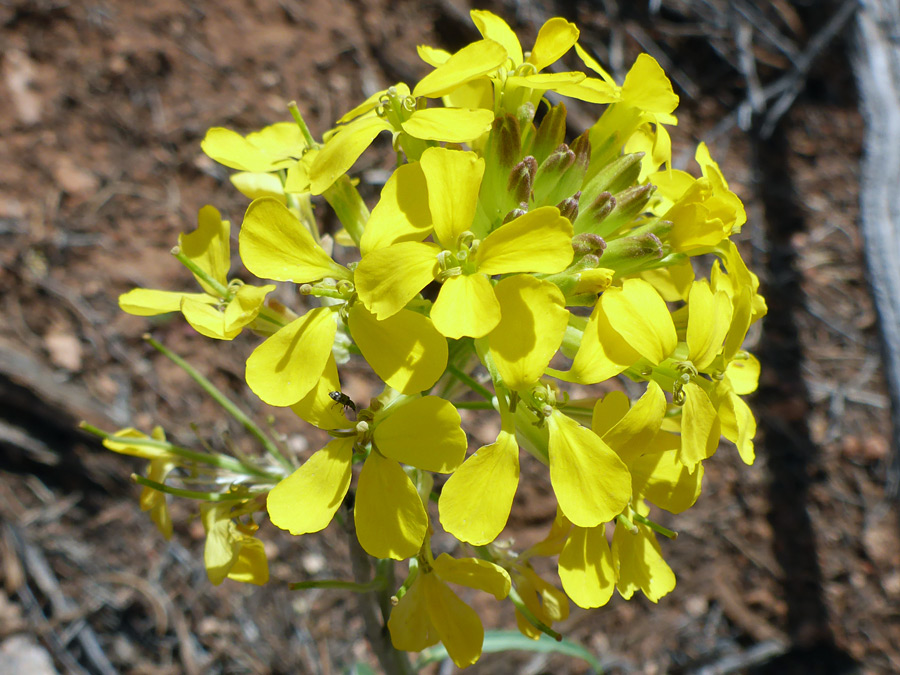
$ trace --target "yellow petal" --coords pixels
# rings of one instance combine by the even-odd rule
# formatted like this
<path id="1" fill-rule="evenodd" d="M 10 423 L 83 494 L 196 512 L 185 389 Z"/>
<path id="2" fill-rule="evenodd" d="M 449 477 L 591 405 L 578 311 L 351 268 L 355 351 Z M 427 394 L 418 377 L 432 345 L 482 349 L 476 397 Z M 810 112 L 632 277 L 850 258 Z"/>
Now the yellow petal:
<path id="1" fill-rule="evenodd" d="M 283 193 L 308 193 L 310 184 L 309 179 L 309 166 L 311 163 L 311 158 L 318 152 L 310 150 L 305 156 L 304 159 L 296 162 L 288 168 L 286 178 L 283 187 Z"/>
<path id="2" fill-rule="evenodd" d="M 272 125 L 258 132 L 249 134 L 246 138 L 231 130 L 219 127 L 215 127 L 208 130 L 201 144 L 203 152 L 219 163 L 237 170 L 253 172 L 269 172 L 288 167 L 293 162 L 292 157 L 299 157 L 306 146 L 298 126 L 294 123 L 285 122 Z"/>
<path id="3" fill-rule="evenodd" d="M 281 481 L 268 493 L 267 508 L 270 520 L 274 525 L 295 535 L 317 532 L 327 527 L 343 500 L 349 487 L 351 476 L 353 447 L 356 441 L 355 437 L 335 438 L 311 456 L 303 465 Z"/>
<path id="4" fill-rule="evenodd" d="M 226 329 L 225 322 L 225 312 L 214 306 L 187 298 L 183 298 L 181 308 L 182 313 L 190 325 L 200 334 L 214 339 L 231 340 L 241 332 L 241 327 Z"/>
<path id="5" fill-rule="evenodd" d="M 265 402 L 275 406 L 289 406 L 297 402 L 313 389 L 325 367 L 334 342 L 336 327 L 332 312 L 327 308 L 316 308 L 288 324 L 269 337 L 252 352 L 246 363 L 246 380 L 250 389 Z"/>
<path id="6" fill-rule="evenodd" d="M 529 212 L 501 226 L 486 237 L 478 248 L 475 258 L 479 271 L 489 275 L 522 272 L 533 272 L 549 274 L 560 272 L 571 263 L 573 256 L 571 241 L 573 230 L 571 222 L 559 214 L 557 207 L 545 206 Z"/>
<path id="7" fill-rule="evenodd" d="M 484 591 L 491 594 L 498 600 L 506 598 L 510 592 L 511 582 L 509 575 L 505 569 L 489 561 L 477 558 L 455 558 L 443 552 L 434 562 L 433 571 L 444 581 Z"/>
<path id="8" fill-rule="evenodd" d="M 383 454 L 400 462 L 428 471 L 448 473 L 456 469 L 463 461 L 467 444 L 466 435 L 460 426 L 461 418 L 455 407 L 450 402 L 435 396 L 426 396 L 392 408 L 387 417 L 378 423 L 374 432 L 374 441 Z"/>
<path id="9" fill-rule="evenodd" d="M 501 431 L 495 443 L 480 448 L 465 461 L 449 478 L 443 487 L 439 501 L 440 522 L 444 529 L 460 540 L 478 546 L 492 542 L 500 534 L 507 522 L 519 480 L 519 451 L 514 434 Z"/>
<path id="10" fill-rule="evenodd" d="M 506 387 L 512 390 L 519 390 L 533 385 L 540 379 L 560 345 L 568 323 L 569 313 L 565 308 L 565 299 L 561 291 L 554 284 L 526 275 L 517 275 L 502 280 L 493 288 L 501 310 L 501 321 L 488 336 L 489 346 L 496 366 Z"/>
<path id="11" fill-rule="evenodd" d="M 413 96 L 434 98 L 443 96 L 462 84 L 491 72 L 503 65 L 507 57 L 506 49 L 495 41 L 485 39 L 468 45 L 454 54 L 445 62 L 423 78 L 413 90 Z"/>
<path id="12" fill-rule="evenodd" d="M 612 554 L 606 537 L 604 524 L 594 528 L 574 527 L 559 557 L 559 576 L 566 594 L 579 606 L 586 609 L 604 606 L 611 599 L 616 580 Z"/>
<path id="13" fill-rule="evenodd" d="M 512 88 L 523 87 L 536 90 L 550 90 L 557 91 L 560 87 L 565 88 L 568 86 L 577 85 L 585 80 L 585 76 L 583 73 L 571 71 L 556 73 L 541 73 L 511 76 L 506 79 L 506 83 L 507 91 Z"/>
<path id="14" fill-rule="evenodd" d="M 563 373 L 551 371 L 555 377 L 584 384 L 591 384 L 603 381 L 622 372 L 640 359 L 640 354 L 619 334 L 612 327 L 602 302 L 597 302 L 589 319 L 570 371 Z"/>
<path id="15" fill-rule="evenodd" d="M 395 314 L 419 293 L 427 284 L 433 281 L 440 247 L 430 242 L 403 241 L 387 247 L 374 250 L 363 256 L 354 273 L 354 281 L 360 298 L 368 309 L 379 319 L 383 320 Z"/>
<path id="16" fill-rule="evenodd" d="M 631 465 L 634 495 L 640 498 L 646 499 L 656 506 L 672 513 L 680 513 L 693 506 L 700 494 L 704 469 L 700 463 L 693 473 L 677 459 L 677 450 L 679 446 L 677 435 L 661 432 L 660 437 L 669 449 L 658 452 L 654 451 L 640 457 Z"/>
<path id="17" fill-rule="evenodd" d="M 321 194 L 331 186 L 337 178 L 348 171 L 380 132 L 392 129 L 392 125 L 380 116 L 363 117 L 340 128 L 338 132 L 330 138 L 317 154 L 309 171 L 310 185 L 310 192 L 315 195 Z"/>
<path id="18" fill-rule="evenodd" d="M 360 249 L 363 256 L 376 249 L 385 247 L 401 241 L 421 241 L 432 231 L 431 215 L 428 199 L 428 189 L 424 174 L 419 161 L 398 166 L 385 184 L 379 200 L 366 223 L 360 243 Z"/>
<path id="19" fill-rule="evenodd" d="M 426 600 L 422 581 L 426 574 L 420 571 L 405 594 L 400 599 L 396 607 L 391 610 L 388 625 L 393 646 L 398 650 L 411 651 L 420 651 L 439 642 L 440 638 L 431 622 L 426 605 Z"/>
<path id="20" fill-rule="evenodd" d="M 269 579 L 268 563 L 263 542 L 254 537 L 242 536 L 237 558 L 229 570 L 227 575 L 229 579 L 243 583 L 250 583 L 256 585 L 265 585 Z"/>
<path id="21" fill-rule="evenodd" d="M 652 114 L 657 122 L 667 124 L 674 124 L 678 121 L 671 114 L 678 105 L 679 97 L 674 93 L 671 83 L 662 68 L 655 59 L 647 54 L 640 54 L 626 76 L 622 89 L 622 97 L 625 102 L 645 112 Z"/>
<path id="22" fill-rule="evenodd" d="M 267 295 L 277 287 L 273 284 L 258 287 L 248 284 L 244 284 L 237 291 L 225 310 L 223 325 L 226 332 L 238 330 L 252 322 L 258 315 Z"/>
<path id="23" fill-rule="evenodd" d="M 662 597 L 674 589 L 676 582 L 675 575 L 662 557 L 661 550 L 654 534 L 643 525 L 637 525 L 640 533 L 632 534 L 623 527 L 616 527 L 613 538 L 612 551 L 618 577 L 617 588 L 624 599 L 629 600 L 637 590 L 641 590 L 649 600 L 655 603 Z"/>
<path id="24" fill-rule="evenodd" d="M 689 350 L 689 359 L 699 371 L 703 371 L 711 364 L 718 354 L 731 325 L 732 313 L 732 304 L 727 294 L 723 290 L 713 294 L 706 279 L 692 284 L 688 302 L 688 319 L 686 340 Z"/>
<path id="25" fill-rule="evenodd" d="M 716 410 L 713 406 L 706 392 L 697 384 L 690 382 L 684 386 L 685 401 L 682 410 L 681 432 L 682 436 L 682 446 L 679 456 L 679 460 L 692 471 L 698 463 L 714 454 L 717 447 L 719 435 L 719 424 Z"/>
<path id="26" fill-rule="evenodd" d="M 277 175 L 269 173 L 240 172 L 231 175 L 229 179 L 236 189 L 251 200 L 266 196 L 277 199 L 282 203 L 287 203 L 284 195 L 285 189 Z"/>
<path id="27" fill-rule="evenodd" d="M 579 34 L 577 27 L 573 24 L 560 17 L 554 17 L 544 23 L 539 32 L 530 56 L 528 57 L 527 62 L 532 64 L 539 71 L 554 63 L 576 44 Z"/>
<path id="28" fill-rule="evenodd" d="M 140 506 L 143 511 L 150 511 L 150 516 L 153 521 L 166 540 L 170 540 L 173 533 L 173 523 L 167 505 L 167 495 L 149 486 L 144 486 L 139 499 Z M 169 458 L 157 458 L 151 460 L 147 474 L 149 479 L 158 483 L 164 483 L 169 473 L 177 466 L 176 462 Z"/>
<path id="29" fill-rule="evenodd" d="M 147 439 L 148 436 L 136 429 L 130 427 L 115 432 L 111 438 L 104 439 L 102 442 L 103 446 L 110 450 L 118 453 L 150 460 L 165 459 L 173 459 L 175 456 L 161 448 L 157 448 L 141 445 L 133 445 L 128 443 L 126 439 Z"/>
<path id="30" fill-rule="evenodd" d="M 461 600 L 451 589 L 433 574 L 426 574 L 422 580 L 425 601 L 429 617 L 450 657 L 457 667 L 464 668 L 475 663 L 480 658 L 484 636 L 484 630 L 478 614 Z"/>
<path id="31" fill-rule="evenodd" d="M 502 18 L 486 10 L 470 10 L 470 16 L 477 29 L 483 38 L 492 40 L 502 45 L 515 66 L 521 65 L 523 58 L 522 48 L 515 33 Z"/>
<path id="32" fill-rule="evenodd" d="M 730 361 L 726 369 L 725 374 L 728 381 L 731 385 L 735 394 L 742 395 L 746 395 L 752 393 L 757 390 L 760 373 L 760 364 L 757 358 L 751 354 L 747 354 L 745 359 L 737 359 Z"/>
<path id="33" fill-rule="evenodd" d="M 325 369 L 313 389 L 297 403 L 291 406 L 291 410 L 305 421 L 321 429 L 329 430 L 352 427 L 353 425 L 344 414 L 344 406 L 333 400 L 329 394 L 341 390 L 337 367 L 333 354 L 330 353 Z"/>
<path id="34" fill-rule="evenodd" d="M 183 293 L 140 288 L 136 288 L 119 296 L 118 302 L 120 309 L 130 314 L 140 316 L 153 316 L 166 313 L 180 311 L 183 299 L 187 298 L 196 302 L 212 305 L 220 302 L 217 298 L 205 293 Z"/>
<path id="35" fill-rule="evenodd" d="M 413 112 L 409 118 L 401 124 L 404 131 L 414 137 L 420 139 L 453 143 L 465 143 L 478 138 L 490 129 L 494 119 L 492 110 L 478 109 L 452 108 L 427 108 Z"/>
<path id="36" fill-rule="evenodd" d="M 555 410 L 549 419 L 550 440 L 549 445 L 550 473 L 551 482 L 561 510 L 572 523 L 581 527 L 594 527 L 615 517 L 621 512 L 631 497 L 631 477 L 625 464 L 597 435 Z"/>
<path id="37" fill-rule="evenodd" d="M 755 460 L 755 449 L 753 441 L 757 427 L 756 420 L 749 406 L 734 391 L 729 391 L 722 397 L 718 410 L 718 414 L 721 424 L 721 434 L 735 445 L 743 462 L 748 465 L 752 465 Z"/>
<path id="38" fill-rule="evenodd" d="M 521 556 L 526 559 L 534 556 L 551 557 L 558 554 L 562 549 L 567 538 L 572 525 L 558 507 L 557 512 L 553 523 L 550 530 L 545 538 L 525 551 Z"/>
<path id="39" fill-rule="evenodd" d="M 184 254 L 211 277 L 224 286 L 228 284 L 227 277 L 230 266 L 230 222 L 222 220 L 218 210 L 208 204 L 199 210 L 197 229 L 188 234 L 179 234 L 178 244 Z M 198 282 L 206 292 L 215 295 L 217 291 L 195 275 Z"/>
<path id="40" fill-rule="evenodd" d="M 435 68 L 446 62 L 450 58 L 451 53 L 443 49 L 431 47 L 427 45 L 416 45 L 417 55 L 427 64 Z"/>
<path id="41" fill-rule="evenodd" d="M 620 89 L 616 86 L 597 78 L 586 78 L 579 82 L 572 83 L 564 81 L 554 85 L 551 89 L 560 95 L 591 103 L 600 104 L 613 103 L 621 99 Z"/>
<path id="42" fill-rule="evenodd" d="M 430 388 L 440 377 L 446 368 L 448 352 L 447 339 L 437 331 L 429 318 L 410 310 L 401 309 L 398 313 L 380 321 L 360 303 L 355 303 L 349 314 L 349 332 L 366 360 L 379 377 L 391 387 L 405 394 L 415 394 Z"/>
<path id="43" fill-rule="evenodd" d="M 426 180 L 428 200 L 436 239 L 445 248 L 455 251 L 457 247 L 457 238 L 463 232 L 471 228 L 477 205 L 479 189 L 484 171 L 485 161 L 473 152 L 453 150 L 437 147 L 427 149 L 422 153 L 420 164 Z"/>
<path id="44" fill-rule="evenodd" d="M 576 43 L 575 48 L 579 58 L 580 58 L 586 67 L 600 75 L 603 81 L 611 85 L 615 86 L 615 82 L 611 75 L 591 56 L 580 46 L 582 45 Z"/>
<path id="45" fill-rule="evenodd" d="M 408 559 L 419 551 L 425 536 L 428 524 L 427 515 L 415 487 L 398 463 L 394 460 L 383 457 L 376 451 L 372 451 L 366 460 L 359 477 L 354 512 L 357 534 L 360 544 L 366 552 L 377 558 Z"/>
<path id="46" fill-rule="evenodd" d="M 625 279 L 622 288 L 610 288 L 601 296 L 601 303 L 612 328 L 627 341 L 629 345 L 654 364 L 658 364 L 670 356 L 677 345 L 677 336 L 671 315 L 659 293 L 647 282 L 641 279 Z"/>
<path id="47" fill-rule="evenodd" d="M 632 461 L 645 452 L 649 443 L 658 432 L 666 411 L 667 404 L 665 396 L 659 385 L 653 381 L 649 381 L 645 392 L 637 402 L 609 429 L 601 437 L 613 449 L 629 467 Z M 595 419 L 599 407 L 599 403 L 595 408 Z"/>
<path id="48" fill-rule="evenodd" d="M 352 279 L 352 274 L 344 267 L 333 261 L 329 255 L 317 244 L 308 230 L 284 204 L 269 196 L 252 201 L 246 212 L 239 236 L 241 258 L 248 270 L 258 277 L 297 283 L 313 282 L 328 277 L 339 279 Z"/>
<path id="49" fill-rule="evenodd" d="M 436 329 L 444 336 L 455 339 L 465 336 L 479 338 L 487 334 L 497 326 L 501 317 L 501 311 L 492 286 L 484 275 L 477 273 L 470 275 L 462 275 L 448 278 L 444 283 L 431 310 L 431 318 Z"/>

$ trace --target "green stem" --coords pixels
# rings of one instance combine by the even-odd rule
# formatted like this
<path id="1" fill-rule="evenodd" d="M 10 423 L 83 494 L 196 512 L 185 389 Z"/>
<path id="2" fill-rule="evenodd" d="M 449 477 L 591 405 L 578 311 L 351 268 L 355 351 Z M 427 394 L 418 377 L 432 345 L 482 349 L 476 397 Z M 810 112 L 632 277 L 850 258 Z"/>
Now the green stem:
<path id="1" fill-rule="evenodd" d="M 176 258 L 196 276 L 201 279 L 217 292 L 221 299 L 229 300 L 230 293 L 227 287 L 223 285 L 217 280 L 213 278 L 204 270 L 184 254 L 180 246 L 176 246 L 171 249 L 172 255 Z"/>
<path id="2" fill-rule="evenodd" d="M 305 140 L 309 148 L 314 148 L 319 146 L 313 138 L 300 112 L 297 104 L 294 100 L 288 103 L 289 111 L 298 125 Z"/>
<path id="3" fill-rule="evenodd" d="M 202 492 L 178 488 L 154 481 L 145 477 L 133 473 L 130 478 L 136 483 L 164 493 L 179 497 L 211 502 L 240 501 L 246 501 L 252 498 L 257 494 L 265 494 L 263 493 L 252 493 L 246 492 L 240 495 L 236 494 L 209 492 Z"/>
<path id="4" fill-rule="evenodd" d="M 245 413 L 206 378 L 181 357 L 170 350 L 149 335 L 144 334 L 144 340 L 182 369 L 231 416 L 262 444 L 266 451 L 286 469 L 291 472 L 296 468 L 280 451 L 270 437 Z"/>
<path id="5" fill-rule="evenodd" d="M 641 523 L 648 527 L 652 530 L 670 539 L 674 540 L 678 538 L 678 533 L 648 519 L 638 513 L 633 513 L 633 520 Z"/>
<path id="6" fill-rule="evenodd" d="M 197 452 L 184 447 L 175 445 L 166 441 L 160 441 L 148 438 L 118 437 L 82 421 L 79 426 L 82 430 L 101 438 L 118 444 L 154 448 L 193 462 L 214 466 L 241 475 L 251 475 L 277 481 L 284 477 L 279 474 L 272 474 L 261 470 L 255 467 L 249 467 L 234 459 L 225 455 Z"/>
<path id="7" fill-rule="evenodd" d="M 337 580 L 313 580 L 288 584 L 291 590 L 298 590 L 314 588 L 327 589 L 336 589 L 347 590 L 358 593 L 365 593 L 380 590 L 385 587 L 385 579 L 377 577 L 366 583 L 359 583 L 351 581 Z"/>
<path id="8" fill-rule="evenodd" d="M 490 402 L 493 398 L 493 394 L 485 387 L 472 378 L 472 377 L 461 370 L 454 365 L 448 363 L 446 370 L 459 380 L 468 386 L 474 391 Z"/>
<path id="9" fill-rule="evenodd" d="M 562 641 L 562 635 L 554 630 L 539 619 L 529 610 L 515 588 L 511 587 L 509 594 L 510 599 L 518 611 L 536 628 L 558 642 Z"/>

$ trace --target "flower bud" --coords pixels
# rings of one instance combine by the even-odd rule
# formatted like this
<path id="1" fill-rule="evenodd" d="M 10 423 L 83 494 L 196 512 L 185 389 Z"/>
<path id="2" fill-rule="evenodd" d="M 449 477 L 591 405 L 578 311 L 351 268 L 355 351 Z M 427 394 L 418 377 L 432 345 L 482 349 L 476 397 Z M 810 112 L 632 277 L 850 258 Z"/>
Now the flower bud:
<path id="1" fill-rule="evenodd" d="M 615 270 L 618 277 L 627 274 L 639 271 L 643 268 L 649 268 L 649 264 L 662 259 L 666 253 L 666 249 L 658 237 L 651 233 L 644 233 L 636 236 L 624 237 L 607 242 L 607 247 L 603 256 L 603 263 L 604 267 Z"/>
<path id="2" fill-rule="evenodd" d="M 579 203 L 579 214 L 573 222 L 575 233 L 588 232 L 593 232 L 599 229 L 600 223 L 612 212 L 616 205 L 616 199 L 608 192 L 602 192 L 594 199 L 592 203 L 584 200 L 584 193 Z M 587 206 L 582 208 L 585 203 Z"/>
<path id="3" fill-rule="evenodd" d="M 516 204 L 528 203 L 531 197 L 536 172 L 538 167 L 535 158 L 531 156 L 527 156 L 521 161 L 513 167 L 509 175 L 507 190 L 513 197 Z"/>
<path id="4" fill-rule="evenodd" d="M 547 112 L 541 122 L 535 136 L 531 151 L 536 160 L 540 164 L 565 140 L 566 120 L 566 108 L 563 103 L 559 103 Z"/>
<path id="5" fill-rule="evenodd" d="M 583 233 L 575 236 L 572 240 L 572 244 L 576 258 L 590 254 L 600 256 L 606 248 L 606 243 L 601 236 L 592 233 Z"/>
<path id="6" fill-rule="evenodd" d="M 581 194 L 580 192 L 576 192 L 572 197 L 569 197 L 561 201 L 557 206 L 560 212 L 560 215 L 566 218 L 571 222 L 573 222 L 577 219 L 579 210 L 579 201 Z"/>
<path id="7" fill-rule="evenodd" d="M 639 152 L 624 155 L 609 163 L 589 179 L 583 189 L 584 194 L 591 199 L 603 192 L 617 193 L 622 191 L 636 183 L 640 174 L 642 159 L 645 153 Z"/>
<path id="8" fill-rule="evenodd" d="M 645 209 L 651 197 L 656 190 L 656 186 L 649 185 L 635 186 L 615 195 L 615 207 L 594 231 L 602 236 L 607 237 L 615 232 L 623 225 L 629 222 Z"/>

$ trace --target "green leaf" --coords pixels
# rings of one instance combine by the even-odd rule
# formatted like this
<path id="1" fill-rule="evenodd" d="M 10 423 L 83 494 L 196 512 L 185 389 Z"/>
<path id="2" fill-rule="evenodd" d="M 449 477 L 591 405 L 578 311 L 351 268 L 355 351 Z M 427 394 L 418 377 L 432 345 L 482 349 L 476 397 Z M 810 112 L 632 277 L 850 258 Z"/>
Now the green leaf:
<path id="1" fill-rule="evenodd" d="M 372 667 L 365 663 L 358 662 L 345 671 L 346 675 L 377 675 L 376 671 Z"/>
<path id="2" fill-rule="evenodd" d="M 495 653 L 515 650 L 542 653 L 555 653 L 580 659 L 588 663 L 593 673 L 602 673 L 602 667 L 599 660 L 587 649 L 581 645 L 565 639 L 557 642 L 543 633 L 538 640 L 533 640 L 514 630 L 510 631 L 489 631 L 485 633 L 482 653 Z M 419 660 L 414 667 L 419 670 L 432 663 L 438 662 L 449 657 L 443 645 L 438 644 L 421 652 Z"/>

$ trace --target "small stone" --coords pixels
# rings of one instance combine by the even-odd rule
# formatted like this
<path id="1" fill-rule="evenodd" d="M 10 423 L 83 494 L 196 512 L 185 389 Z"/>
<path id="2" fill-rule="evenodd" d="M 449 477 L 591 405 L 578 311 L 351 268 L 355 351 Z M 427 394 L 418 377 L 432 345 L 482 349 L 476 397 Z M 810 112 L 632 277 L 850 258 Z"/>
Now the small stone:
<path id="1" fill-rule="evenodd" d="M 54 329 L 44 337 L 44 343 L 52 363 L 56 366 L 72 372 L 80 371 L 82 367 L 82 347 L 78 337 L 69 332 L 64 332 L 60 329 Z"/>
<path id="2" fill-rule="evenodd" d="M 54 667 L 52 659 L 47 651 L 36 643 L 32 638 L 21 635 L 17 635 L 4 640 L 0 645 L 0 673 L 26 673 L 30 675 L 57 675 L 58 671 Z"/>

